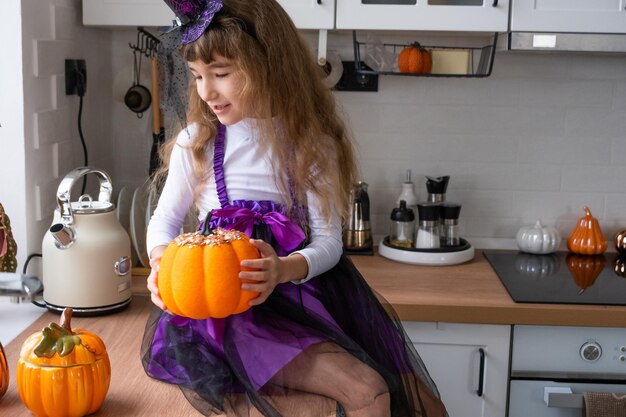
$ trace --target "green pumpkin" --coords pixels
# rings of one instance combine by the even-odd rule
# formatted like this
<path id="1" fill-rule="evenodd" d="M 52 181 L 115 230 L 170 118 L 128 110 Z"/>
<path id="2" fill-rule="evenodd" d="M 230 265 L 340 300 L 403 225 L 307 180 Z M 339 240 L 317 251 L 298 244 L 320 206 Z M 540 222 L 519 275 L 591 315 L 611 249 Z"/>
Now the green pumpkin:
<path id="1" fill-rule="evenodd" d="M 15 272 L 17 268 L 17 261 L 16 257 L 17 251 L 17 245 L 12 234 L 9 218 L 4 209 L 4 208 L 0 202 L 0 272 Z"/>

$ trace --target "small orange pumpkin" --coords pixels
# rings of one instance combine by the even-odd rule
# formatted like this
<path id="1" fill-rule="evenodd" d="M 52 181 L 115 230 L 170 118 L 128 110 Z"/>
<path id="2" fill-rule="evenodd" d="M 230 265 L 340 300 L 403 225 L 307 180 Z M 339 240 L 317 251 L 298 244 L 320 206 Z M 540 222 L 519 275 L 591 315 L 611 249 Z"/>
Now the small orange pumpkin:
<path id="1" fill-rule="evenodd" d="M 249 241 L 249 236 L 236 230 L 225 230 L 217 227 L 211 234 L 206 235 L 199 232 L 182 234 L 169 244 L 161 259 L 158 277 L 158 287 L 161 298 L 169 311 L 177 315 L 195 319 L 220 318 L 243 312 L 250 308 L 248 302 L 259 295 L 258 292 L 242 290 L 241 285 L 243 281 L 239 277 L 239 273 L 242 269 L 240 265 L 241 260 L 259 258 L 259 252 Z"/>
<path id="2" fill-rule="evenodd" d="M 0 399 L 5 394 L 8 388 L 9 380 L 9 372 L 7 364 L 6 354 L 0 341 Z"/>
<path id="3" fill-rule="evenodd" d="M 587 288 L 593 285 L 600 274 L 606 266 L 606 259 L 604 255 L 592 255 L 592 256 L 569 253 L 566 257 L 566 262 L 569 270 L 574 280 L 580 289 L 579 294 L 583 293 Z"/>
<path id="4" fill-rule="evenodd" d="M 418 41 L 414 43 L 402 49 L 402 50 L 398 56 L 397 65 L 400 72 L 406 73 L 429 74 L 432 68 L 432 52 L 421 46 Z"/>
<path id="5" fill-rule="evenodd" d="M 571 252 L 583 255 L 592 255 L 601 254 L 606 251 L 608 244 L 603 234 L 598 221 L 591 213 L 588 207 L 584 206 L 585 216 L 581 217 L 578 223 L 572 231 L 567 241 L 567 247 Z"/>
<path id="6" fill-rule="evenodd" d="M 41 331 L 33 334 L 26 339 L 22 346 L 16 374 L 18 391 L 22 402 L 36 417 L 79 417 L 94 413 L 101 407 L 109 388 L 111 373 L 110 362 L 104 343 L 95 333 L 79 328 L 71 329 L 72 308 L 65 308 L 60 323 L 52 323 Z"/>

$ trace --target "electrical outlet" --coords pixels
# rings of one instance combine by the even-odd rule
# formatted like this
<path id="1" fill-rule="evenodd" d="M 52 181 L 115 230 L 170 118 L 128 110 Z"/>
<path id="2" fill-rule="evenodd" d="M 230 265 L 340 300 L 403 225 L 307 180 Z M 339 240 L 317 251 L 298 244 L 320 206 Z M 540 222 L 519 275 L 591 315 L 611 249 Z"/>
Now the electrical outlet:
<path id="1" fill-rule="evenodd" d="M 86 89 L 87 76 L 86 63 L 84 59 L 65 59 L 65 91 L 66 95 L 75 95 L 84 96 Z"/>
<path id="2" fill-rule="evenodd" d="M 369 74 L 357 73 L 355 63 L 355 61 L 342 61 L 343 68 L 344 70 L 342 76 L 337 84 L 335 88 L 338 91 L 350 91 L 373 92 L 378 92 L 378 74 Z M 372 69 L 365 64 L 361 63 L 362 68 L 368 70 Z"/>

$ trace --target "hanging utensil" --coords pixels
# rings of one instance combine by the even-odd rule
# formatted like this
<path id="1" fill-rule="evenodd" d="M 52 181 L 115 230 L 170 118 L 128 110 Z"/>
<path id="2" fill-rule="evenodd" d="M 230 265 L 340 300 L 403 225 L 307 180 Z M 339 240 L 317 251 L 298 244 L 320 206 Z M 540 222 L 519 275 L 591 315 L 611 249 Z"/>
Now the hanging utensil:
<path id="1" fill-rule="evenodd" d="M 145 111 L 147 110 L 151 103 L 152 99 L 150 91 L 144 86 L 140 84 L 140 78 L 142 54 L 143 53 L 133 50 L 133 84 L 125 94 L 124 101 L 127 106 L 131 111 L 135 112 L 138 118 L 142 118 Z"/>
<path id="2" fill-rule="evenodd" d="M 159 167 L 161 162 L 159 155 L 159 151 L 165 140 L 165 135 L 163 119 L 163 115 L 160 108 L 160 101 L 158 79 L 159 79 L 158 64 L 157 56 L 154 53 L 151 58 L 151 82 L 153 101 L 152 114 L 153 118 L 152 123 L 152 138 L 153 140 L 150 155 L 149 175 L 152 176 Z"/>

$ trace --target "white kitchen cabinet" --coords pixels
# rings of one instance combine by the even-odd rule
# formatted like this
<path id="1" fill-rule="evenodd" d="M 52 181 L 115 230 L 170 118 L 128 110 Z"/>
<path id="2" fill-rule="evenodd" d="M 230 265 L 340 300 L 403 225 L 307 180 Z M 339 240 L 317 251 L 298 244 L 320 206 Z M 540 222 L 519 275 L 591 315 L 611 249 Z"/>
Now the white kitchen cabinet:
<path id="1" fill-rule="evenodd" d="M 97 26 L 144 26 L 148 27 L 171 26 L 175 16 L 163 0 L 83 0 L 83 24 Z M 329 29 L 334 27 L 335 7 L 335 0 L 278 0 L 293 20 L 297 27 L 303 29 Z"/>
<path id="2" fill-rule="evenodd" d="M 505 32 L 508 30 L 509 18 L 509 0 L 337 0 L 336 25 L 337 29 L 405 30 L 437 31 Z"/>
<path id="3" fill-rule="evenodd" d="M 335 0 L 279 0 L 279 2 L 292 19 L 298 29 L 330 29 L 334 28 L 335 20 Z"/>
<path id="4" fill-rule="evenodd" d="M 563 32 L 586 33 L 626 33 L 626 3 L 622 0 L 512 0 L 511 23 L 511 30 L 525 32 Z"/>
<path id="5" fill-rule="evenodd" d="M 506 325 L 462 324 L 422 322 L 402 322 L 408 335 L 425 364 L 439 390 L 450 417 L 503 417 L 506 413 L 509 361 L 509 352 L 511 327 Z"/>

